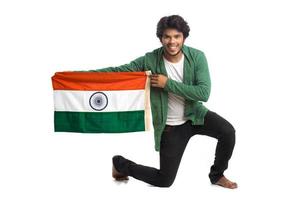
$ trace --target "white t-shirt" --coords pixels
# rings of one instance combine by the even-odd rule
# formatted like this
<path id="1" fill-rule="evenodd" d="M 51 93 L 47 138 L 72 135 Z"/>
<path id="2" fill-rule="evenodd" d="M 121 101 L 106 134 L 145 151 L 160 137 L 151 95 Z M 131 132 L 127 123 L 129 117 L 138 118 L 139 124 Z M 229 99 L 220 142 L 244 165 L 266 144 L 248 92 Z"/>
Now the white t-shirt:
<path id="1" fill-rule="evenodd" d="M 169 92 L 168 95 L 168 109 L 167 120 L 166 124 L 174 126 L 175 125 L 180 125 L 186 122 L 187 121 L 184 117 L 184 109 L 185 101 L 183 97 L 174 94 Z M 183 79 L 184 54 L 181 60 L 180 61 L 176 63 L 172 63 L 165 58 L 164 57 L 164 62 L 165 66 L 168 76 L 168 78 L 182 83 Z"/>

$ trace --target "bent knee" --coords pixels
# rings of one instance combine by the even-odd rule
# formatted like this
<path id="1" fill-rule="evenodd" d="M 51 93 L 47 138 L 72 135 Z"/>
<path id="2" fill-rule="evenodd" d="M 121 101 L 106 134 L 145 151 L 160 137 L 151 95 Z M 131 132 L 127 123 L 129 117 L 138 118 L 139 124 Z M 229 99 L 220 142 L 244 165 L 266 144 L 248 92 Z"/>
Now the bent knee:
<path id="1" fill-rule="evenodd" d="M 174 182 L 174 180 L 175 178 L 168 176 L 162 176 L 161 179 L 159 187 L 170 187 Z"/>
<path id="2" fill-rule="evenodd" d="M 232 141 L 230 142 L 235 142 L 235 133 L 236 131 L 232 125 L 228 126 L 227 126 L 223 128 L 222 128 L 220 137 L 222 137 L 222 139 Z"/>

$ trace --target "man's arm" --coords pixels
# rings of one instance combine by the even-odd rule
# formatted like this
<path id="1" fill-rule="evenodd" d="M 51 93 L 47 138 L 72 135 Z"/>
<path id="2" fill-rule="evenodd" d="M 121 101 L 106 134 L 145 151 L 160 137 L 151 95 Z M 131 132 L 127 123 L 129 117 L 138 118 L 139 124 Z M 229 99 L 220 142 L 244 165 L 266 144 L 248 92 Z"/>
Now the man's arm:
<path id="1" fill-rule="evenodd" d="M 202 53 L 198 55 L 197 62 L 198 64 L 196 74 L 196 78 L 195 85 L 188 85 L 169 79 L 168 78 L 164 86 L 164 90 L 168 92 L 170 92 L 183 97 L 184 98 L 188 100 L 201 101 L 205 102 L 208 100 L 210 93 L 211 88 L 211 84 L 207 61 L 204 54 Z"/>
<path id="2" fill-rule="evenodd" d="M 109 67 L 100 69 L 92 70 L 88 70 L 91 72 L 131 72 L 140 71 L 144 71 L 144 56 L 142 56 L 132 61 L 128 64 L 126 64 L 116 67 Z"/>

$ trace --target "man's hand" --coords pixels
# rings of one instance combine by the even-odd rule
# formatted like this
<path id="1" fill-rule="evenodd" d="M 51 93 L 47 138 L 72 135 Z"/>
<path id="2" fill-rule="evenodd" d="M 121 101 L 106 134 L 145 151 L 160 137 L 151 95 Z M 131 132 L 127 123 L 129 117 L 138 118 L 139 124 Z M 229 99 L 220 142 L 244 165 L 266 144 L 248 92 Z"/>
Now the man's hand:
<path id="1" fill-rule="evenodd" d="M 154 87 L 164 88 L 167 82 L 168 78 L 165 76 L 161 74 L 154 74 L 152 75 L 151 76 L 151 86 Z"/>

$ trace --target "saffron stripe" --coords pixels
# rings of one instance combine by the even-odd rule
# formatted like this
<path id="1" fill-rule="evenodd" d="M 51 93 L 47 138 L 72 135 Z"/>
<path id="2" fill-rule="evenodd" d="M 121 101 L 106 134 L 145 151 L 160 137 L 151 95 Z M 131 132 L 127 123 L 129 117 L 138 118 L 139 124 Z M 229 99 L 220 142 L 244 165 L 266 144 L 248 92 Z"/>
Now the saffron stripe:
<path id="1" fill-rule="evenodd" d="M 147 77 L 147 72 L 57 72 L 52 78 L 53 89 L 56 90 L 129 90 L 144 89 Z"/>

